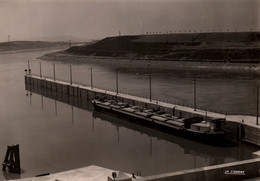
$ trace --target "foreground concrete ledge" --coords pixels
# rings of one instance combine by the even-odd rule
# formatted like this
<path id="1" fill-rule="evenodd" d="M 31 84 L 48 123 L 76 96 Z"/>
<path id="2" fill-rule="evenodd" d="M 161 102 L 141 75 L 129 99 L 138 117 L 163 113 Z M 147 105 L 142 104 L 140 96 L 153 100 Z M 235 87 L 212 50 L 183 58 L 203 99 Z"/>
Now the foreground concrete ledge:
<path id="1" fill-rule="evenodd" d="M 114 170 L 113 170 L 97 166 L 93 165 L 90 166 L 81 168 L 58 173 L 52 174 L 46 176 L 38 177 L 27 178 L 16 180 L 19 181 L 107 181 L 109 176 L 111 177 L 113 171 L 114 172 L 116 171 Z M 124 173 L 126 175 L 130 177 L 133 175 Z"/>
<path id="2" fill-rule="evenodd" d="M 181 180 L 179 181 L 208 180 L 212 180 L 216 181 L 221 180 L 242 180 L 250 178 L 260 177 L 260 158 L 256 158 L 254 159 L 246 160 L 242 161 L 234 162 L 223 164 L 210 166 L 199 168 L 181 171 L 174 172 L 145 177 L 139 178 L 135 180 L 139 181 L 173 181 L 171 180 L 177 181 Z"/>
<path id="3" fill-rule="evenodd" d="M 181 180 L 179 181 L 209 180 L 242 180 L 256 177 L 260 177 L 259 168 L 260 170 L 260 158 L 255 158 L 257 159 L 253 159 L 235 162 L 217 165 L 199 168 L 187 170 L 168 173 L 145 177 L 133 179 L 131 180 L 142 181 L 170 181 L 174 180 L 176 181 Z M 112 172 L 116 172 L 113 170 L 93 165 L 90 166 L 58 173 L 40 177 L 35 177 L 29 178 L 19 179 L 19 181 L 107 181 L 109 176 L 111 179 Z M 123 173 L 123 175 L 128 176 L 130 181 L 132 174 Z"/>
<path id="4" fill-rule="evenodd" d="M 222 180 L 242 180 L 251 178 L 260 177 L 260 158 L 253 159 L 235 162 L 211 166 L 187 170 L 168 173 L 151 176 L 143 177 L 142 178 L 138 177 L 131 180 L 141 181 L 183 181 L 206 180 L 211 180 L 215 181 Z M 35 177 L 29 178 L 19 179 L 19 181 L 107 181 L 109 176 L 111 179 L 112 172 L 116 171 L 109 169 L 93 165 L 91 166 L 81 168 L 49 175 L 40 177 Z M 130 181 L 132 174 L 123 173 L 123 175 L 128 176 Z"/>

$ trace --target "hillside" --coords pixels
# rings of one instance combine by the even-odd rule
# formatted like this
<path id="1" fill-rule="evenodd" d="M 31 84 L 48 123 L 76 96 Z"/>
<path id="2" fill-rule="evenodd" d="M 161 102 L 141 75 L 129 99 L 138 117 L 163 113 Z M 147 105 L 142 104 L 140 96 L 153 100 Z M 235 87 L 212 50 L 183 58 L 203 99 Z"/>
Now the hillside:
<path id="1" fill-rule="evenodd" d="M 18 51 L 21 50 L 37 49 L 46 48 L 56 47 L 63 46 L 68 46 L 68 43 L 60 42 L 54 42 L 36 41 L 11 41 L 13 42 L 8 42 L 0 43 L 0 52 Z"/>
<path id="2" fill-rule="evenodd" d="M 70 48 L 65 51 L 72 54 L 98 56 L 117 57 L 136 59 L 164 60 L 173 61 L 197 61 L 236 62 L 259 63 L 260 59 L 260 32 L 231 32 L 229 33 L 202 33 L 168 34 L 145 35 L 108 37 L 93 44 Z"/>

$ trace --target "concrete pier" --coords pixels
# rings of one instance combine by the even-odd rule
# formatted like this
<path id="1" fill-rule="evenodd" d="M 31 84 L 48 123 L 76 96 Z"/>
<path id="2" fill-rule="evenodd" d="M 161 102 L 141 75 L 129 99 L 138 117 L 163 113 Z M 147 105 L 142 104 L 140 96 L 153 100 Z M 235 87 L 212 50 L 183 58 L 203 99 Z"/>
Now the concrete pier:
<path id="1" fill-rule="evenodd" d="M 89 86 L 85 86 L 78 84 L 57 80 L 31 75 L 26 74 L 25 77 L 25 81 L 26 85 L 38 89 L 45 89 L 50 91 L 58 95 L 60 94 L 75 97 L 73 98 L 78 98 L 79 102 L 83 103 L 96 97 L 101 97 L 105 96 L 111 99 L 117 99 L 123 102 L 152 109 L 157 109 L 163 111 L 170 114 L 174 114 L 177 116 L 182 115 L 183 117 L 188 116 L 193 116 L 197 115 L 205 117 L 207 116 L 207 119 L 224 118 L 228 121 L 231 132 L 230 139 L 237 142 L 244 141 L 256 145 L 260 146 L 260 126 L 256 124 L 256 117 L 251 116 L 237 115 L 227 115 L 218 113 L 210 112 L 204 110 L 198 109 L 195 110 L 191 107 L 187 107 L 155 100 L 151 100 L 148 98 L 143 98 L 131 95 L 124 94 L 105 90 L 96 88 Z"/>
<path id="2" fill-rule="evenodd" d="M 97 166 L 93 165 L 90 166 L 76 169 L 75 169 L 58 173 L 52 174 L 46 176 L 38 177 L 33 177 L 29 178 L 19 179 L 19 181 L 107 181 L 109 176 L 110 178 L 112 174 L 112 172 L 116 172 L 114 170 Z M 130 179 L 127 180 L 131 180 L 132 175 L 127 173 L 119 172 L 122 173 Z"/>
<path id="3" fill-rule="evenodd" d="M 260 177 L 260 157 L 255 159 L 235 162 L 217 165 L 182 171 L 162 174 L 158 175 L 151 176 L 139 178 L 137 181 L 191 181 L 203 181 L 213 181 L 211 180 L 218 181 L 240 180 L 250 179 L 251 178 Z"/>
<path id="4" fill-rule="evenodd" d="M 197 180 L 214 181 L 244 180 L 254 178 L 257 180 L 260 176 L 260 170 L 259 172 L 260 164 L 260 158 L 257 158 L 248 160 L 229 163 L 211 166 L 199 168 L 168 173 L 150 176 L 132 178 L 131 174 L 121 172 L 117 172 L 117 175 L 122 175 L 125 177 L 122 179 L 115 179 L 118 180 L 147 181 L 192 181 Z M 40 177 L 33 177 L 29 178 L 19 179 L 19 181 L 103 181 L 110 180 L 113 170 L 93 165 L 91 166 L 85 167 L 62 172 Z"/>

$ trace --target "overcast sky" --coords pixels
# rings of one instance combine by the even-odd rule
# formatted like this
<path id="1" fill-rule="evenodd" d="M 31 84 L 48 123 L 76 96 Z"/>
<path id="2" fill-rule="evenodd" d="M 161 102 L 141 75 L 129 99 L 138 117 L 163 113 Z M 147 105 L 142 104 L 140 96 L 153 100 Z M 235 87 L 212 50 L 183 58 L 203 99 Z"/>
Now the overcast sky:
<path id="1" fill-rule="evenodd" d="M 149 32 L 168 32 L 196 30 L 197 31 L 225 31 L 229 28 L 229 31 L 249 31 L 250 29 L 259 31 L 260 27 L 260 0 L 0 0 L 0 41 L 7 41 L 10 34 L 11 40 L 26 40 L 41 37 L 48 37 L 64 35 L 68 35 L 88 39 L 98 39 L 110 36 L 117 36 L 120 30 L 122 35 L 131 34 L 139 34 Z"/>

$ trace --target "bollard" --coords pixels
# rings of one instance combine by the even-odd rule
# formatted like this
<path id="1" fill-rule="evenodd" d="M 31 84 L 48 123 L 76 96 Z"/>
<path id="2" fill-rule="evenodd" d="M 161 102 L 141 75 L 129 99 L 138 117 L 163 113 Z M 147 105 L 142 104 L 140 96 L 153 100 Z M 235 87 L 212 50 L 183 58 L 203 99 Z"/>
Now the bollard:
<path id="1" fill-rule="evenodd" d="M 172 111 L 172 115 L 175 116 L 175 107 L 173 107 Z"/>
<path id="2" fill-rule="evenodd" d="M 17 144 L 18 145 L 7 146 L 7 149 L 4 161 L 2 164 L 3 167 L 2 168 L 3 171 L 6 171 L 6 168 L 8 168 L 9 173 L 19 173 L 19 175 L 21 171 L 20 166 L 20 158 L 19 149 L 19 145 Z"/>

